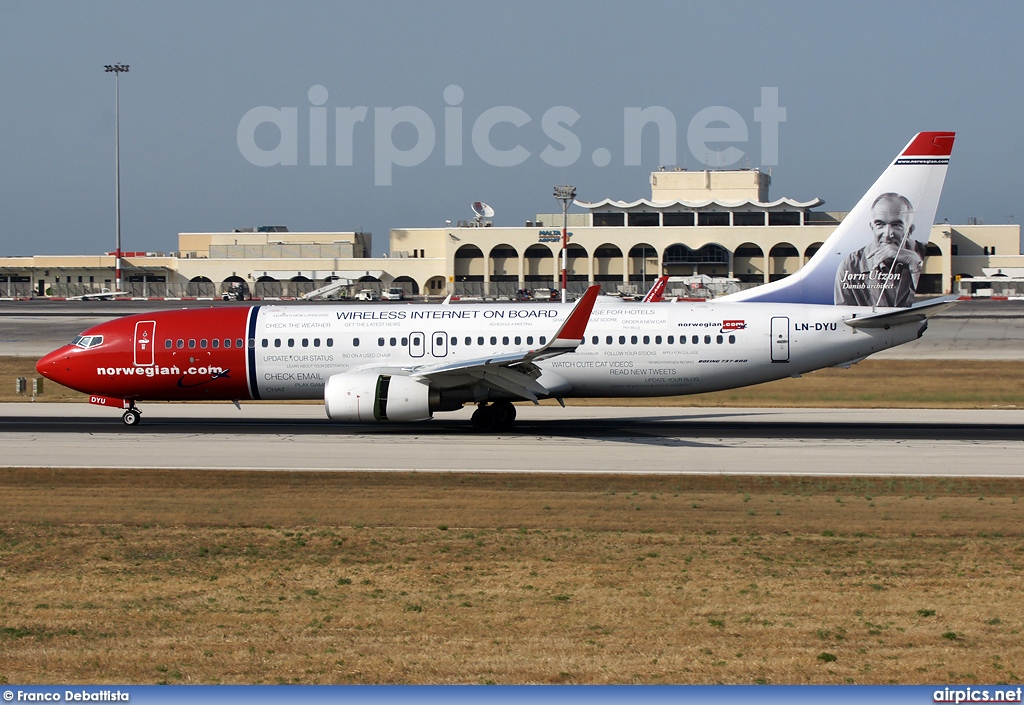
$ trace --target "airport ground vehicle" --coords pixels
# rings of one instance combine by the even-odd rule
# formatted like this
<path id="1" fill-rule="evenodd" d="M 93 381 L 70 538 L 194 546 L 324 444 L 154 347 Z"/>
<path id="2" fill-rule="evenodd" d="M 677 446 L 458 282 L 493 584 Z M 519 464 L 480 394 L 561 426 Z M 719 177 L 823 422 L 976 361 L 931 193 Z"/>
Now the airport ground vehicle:
<path id="1" fill-rule="evenodd" d="M 392 300 L 396 301 L 405 299 L 405 295 L 404 290 L 400 287 L 391 287 L 381 295 L 381 300 Z"/>
<path id="2" fill-rule="evenodd" d="M 362 289 L 354 296 L 355 300 L 362 301 L 376 301 L 380 300 L 380 297 L 376 291 L 371 289 Z"/>

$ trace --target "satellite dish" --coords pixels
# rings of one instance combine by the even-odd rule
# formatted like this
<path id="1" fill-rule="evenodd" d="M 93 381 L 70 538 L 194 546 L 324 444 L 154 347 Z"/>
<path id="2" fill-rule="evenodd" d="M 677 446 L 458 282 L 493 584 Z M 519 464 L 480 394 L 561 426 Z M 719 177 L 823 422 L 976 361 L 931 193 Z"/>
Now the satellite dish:
<path id="1" fill-rule="evenodd" d="M 494 208 L 483 202 L 474 202 L 472 205 L 472 209 L 478 220 L 484 218 L 493 218 L 494 214 Z"/>

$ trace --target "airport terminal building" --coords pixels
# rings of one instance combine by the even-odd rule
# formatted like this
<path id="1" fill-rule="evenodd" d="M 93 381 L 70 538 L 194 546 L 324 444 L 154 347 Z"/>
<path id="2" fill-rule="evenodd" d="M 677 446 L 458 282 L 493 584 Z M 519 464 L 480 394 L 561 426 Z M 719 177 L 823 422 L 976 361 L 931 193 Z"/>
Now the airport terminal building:
<path id="1" fill-rule="evenodd" d="M 336 281 L 343 292 L 399 286 L 410 296 L 462 296 L 507 297 L 519 289 L 560 288 L 562 214 L 540 214 L 518 226 L 497 226 L 481 217 L 433 227 L 392 228 L 389 256 L 372 258 L 369 232 L 290 232 L 280 225 L 218 233 L 179 233 L 177 252 L 126 252 L 123 271 L 125 292 L 135 297 L 217 297 L 242 283 L 253 297 L 264 299 L 295 298 Z M 596 282 L 607 292 L 642 292 L 659 274 L 674 277 L 668 291 L 681 294 L 724 293 L 780 279 L 797 271 L 818 249 L 847 214 L 822 210 L 822 200 L 769 199 L 770 176 L 758 170 L 658 171 L 650 175 L 650 200 L 577 202 L 569 218 L 568 274 L 570 291 L 577 293 Z M 1024 257 L 1020 253 L 1020 225 L 942 224 L 932 225 L 919 292 L 926 294 L 989 292 L 991 281 L 1003 284 L 998 293 L 1023 295 Z M 114 257 L 106 255 L 0 257 L 0 297 L 68 297 L 114 289 Z"/>

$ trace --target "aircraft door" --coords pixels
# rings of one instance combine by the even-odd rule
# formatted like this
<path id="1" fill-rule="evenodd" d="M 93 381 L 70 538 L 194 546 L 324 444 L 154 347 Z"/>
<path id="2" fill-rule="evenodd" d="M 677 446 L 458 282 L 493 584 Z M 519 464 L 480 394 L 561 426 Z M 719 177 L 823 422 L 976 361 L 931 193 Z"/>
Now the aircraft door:
<path id="1" fill-rule="evenodd" d="M 424 357 L 425 351 L 425 335 L 421 332 L 415 332 L 410 334 L 409 339 L 409 353 L 411 357 L 416 358 Z"/>
<path id="2" fill-rule="evenodd" d="M 154 365 L 155 339 L 155 321 L 140 321 L 136 323 L 134 339 L 134 365 L 146 367 Z"/>
<path id="3" fill-rule="evenodd" d="M 445 357 L 448 352 L 448 337 L 446 332 L 440 331 L 435 331 L 432 335 L 432 355 L 435 357 Z"/>
<path id="4" fill-rule="evenodd" d="M 771 320 L 771 360 L 773 363 L 780 362 L 784 363 L 789 362 L 790 356 L 790 344 L 789 317 L 773 317 Z"/>

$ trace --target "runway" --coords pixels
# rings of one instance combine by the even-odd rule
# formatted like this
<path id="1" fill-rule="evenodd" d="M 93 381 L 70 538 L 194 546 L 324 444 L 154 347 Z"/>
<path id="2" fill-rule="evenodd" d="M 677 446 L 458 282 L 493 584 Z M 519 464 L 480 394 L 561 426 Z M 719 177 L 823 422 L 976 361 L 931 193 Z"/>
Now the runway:
<path id="1" fill-rule="evenodd" d="M 328 422 L 320 405 L 249 404 L 238 410 L 230 405 L 196 404 L 146 404 L 143 425 L 124 428 L 116 411 L 82 404 L 0 404 L 0 467 L 134 468 L 439 472 L 514 472 L 910 476 L 967 476 L 1024 477 L 1024 410 L 971 410 L 688 409 L 605 407 L 521 407 L 514 432 L 489 435 L 470 432 L 469 410 L 441 415 L 433 422 L 409 425 L 353 425 Z"/>

